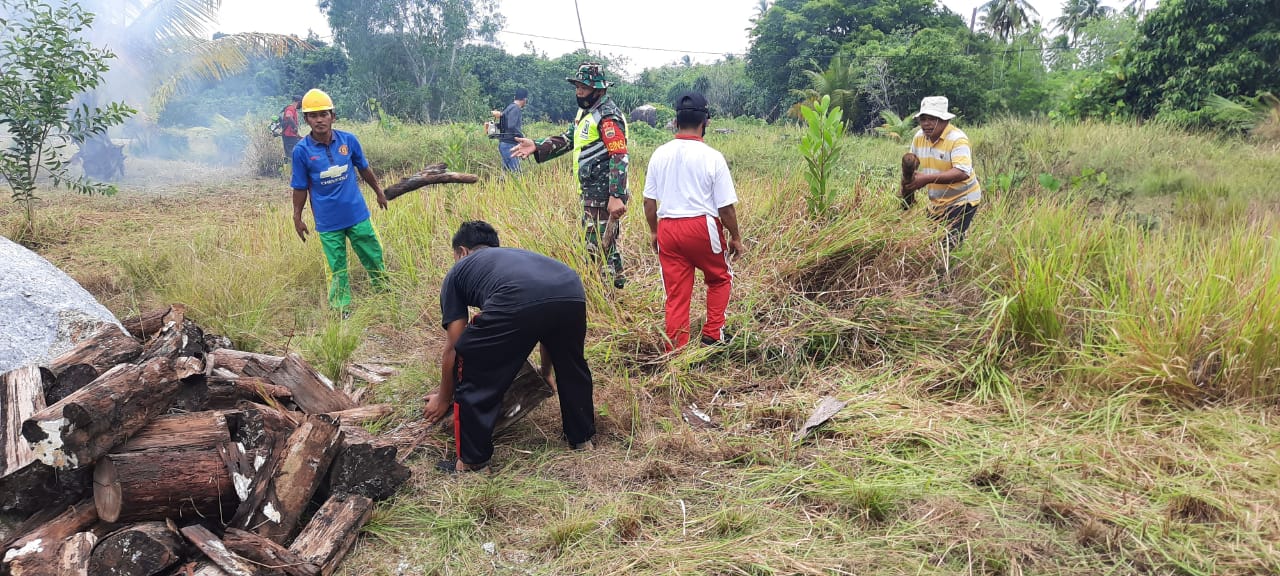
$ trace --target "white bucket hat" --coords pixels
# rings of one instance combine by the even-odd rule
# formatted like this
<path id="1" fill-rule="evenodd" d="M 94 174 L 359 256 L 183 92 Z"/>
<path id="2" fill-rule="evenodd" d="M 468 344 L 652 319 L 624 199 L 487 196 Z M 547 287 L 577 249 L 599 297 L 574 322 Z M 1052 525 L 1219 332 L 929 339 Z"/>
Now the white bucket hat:
<path id="1" fill-rule="evenodd" d="M 930 96 L 922 99 L 920 109 L 913 117 L 921 115 L 929 115 L 944 120 L 948 120 L 952 119 L 956 116 L 948 111 L 949 102 L 946 96 Z"/>

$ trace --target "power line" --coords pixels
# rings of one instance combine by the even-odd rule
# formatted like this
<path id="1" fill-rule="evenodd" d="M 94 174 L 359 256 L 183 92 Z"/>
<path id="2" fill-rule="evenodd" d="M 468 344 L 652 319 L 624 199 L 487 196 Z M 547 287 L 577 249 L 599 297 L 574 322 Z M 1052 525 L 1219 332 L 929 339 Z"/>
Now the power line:
<path id="1" fill-rule="evenodd" d="M 1083 45 L 1071 46 L 1042 46 L 1038 47 L 1030 46 L 1015 47 L 1011 46 L 1001 49 L 978 52 L 963 52 L 951 54 L 944 54 L 940 56 L 976 56 L 1005 55 L 1028 52 L 1032 53 L 1043 52 L 1061 52 L 1093 48 L 1100 48 L 1122 44 L 1114 42 L 1097 42 Z M 703 51 L 615 44 L 595 42 L 590 42 L 595 45 L 619 48 L 691 54 L 733 56 L 746 57 L 746 53 Z M 501 30 L 499 33 L 535 38 L 575 43 L 580 42 L 577 40 L 506 30 Z M 909 56 L 904 54 L 864 54 L 851 57 L 855 59 L 863 59 L 876 58 L 893 59 Z"/>
<path id="2" fill-rule="evenodd" d="M 685 50 L 670 48 L 649 47 L 625 45 L 596 42 L 590 42 L 590 44 L 609 47 L 642 50 L 669 52 L 691 54 L 722 55 L 745 56 L 744 53 Z M 543 39 L 577 43 L 577 40 L 533 34 L 506 30 L 501 30 L 500 33 Z"/>

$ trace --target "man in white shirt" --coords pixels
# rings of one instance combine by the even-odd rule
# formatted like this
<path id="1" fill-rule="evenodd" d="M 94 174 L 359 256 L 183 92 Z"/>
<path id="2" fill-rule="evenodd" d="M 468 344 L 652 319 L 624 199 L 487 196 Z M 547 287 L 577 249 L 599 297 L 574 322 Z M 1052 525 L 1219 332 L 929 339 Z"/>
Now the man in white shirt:
<path id="1" fill-rule="evenodd" d="M 703 139 L 710 116 L 705 97 L 692 91 L 679 97 L 675 104 L 677 133 L 674 140 L 656 149 L 649 160 L 644 191 L 644 209 L 651 235 L 651 247 L 658 253 L 666 296 L 665 328 L 670 350 L 686 346 L 690 337 L 689 313 L 695 269 L 702 271 L 707 288 L 707 317 L 702 329 L 701 342 L 707 345 L 724 344 L 730 339 L 723 330 L 732 281 L 730 259 L 744 252 L 734 207 L 738 200 L 730 172 L 722 154 L 704 143 Z"/>

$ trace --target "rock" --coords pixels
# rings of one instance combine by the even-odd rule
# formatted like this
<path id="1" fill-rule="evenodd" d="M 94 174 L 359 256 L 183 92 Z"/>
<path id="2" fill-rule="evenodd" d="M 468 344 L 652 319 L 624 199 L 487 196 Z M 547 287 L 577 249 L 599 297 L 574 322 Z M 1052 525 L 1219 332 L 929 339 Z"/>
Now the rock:
<path id="1" fill-rule="evenodd" d="M 68 350 L 81 340 L 93 334 L 105 324 L 111 324 L 123 329 L 119 321 L 86 290 L 62 271 L 39 255 L 0 236 L 0 261 L 5 263 L 0 269 L 0 318 L 5 319 L 0 324 L 0 374 L 28 364 L 44 363 Z"/>
<path id="2" fill-rule="evenodd" d="M 657 127 L 657 110 L 654 106 L 646 104 L 637 107 L 630 112 L 629 117 L 629 122 L 643 122 L 653 127 Z"/>

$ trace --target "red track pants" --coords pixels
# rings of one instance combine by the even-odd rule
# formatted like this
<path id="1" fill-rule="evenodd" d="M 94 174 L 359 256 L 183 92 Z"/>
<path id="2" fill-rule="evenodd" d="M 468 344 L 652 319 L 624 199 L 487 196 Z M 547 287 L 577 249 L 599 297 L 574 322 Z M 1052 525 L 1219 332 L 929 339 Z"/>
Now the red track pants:
<path id="1" fill-rule="evenodd" d="M 722 339 L 726 310 L 731 292 L 732 274 L 721 222 L 709 215 L 687 218 L 665 218 L 658 221 L 658 254 L 666 296 L 665 309 L 665 325 L 667 337 L 676 348 L 684 347 L 690 339 L 690 303 L 694 281 L 694 269 L 701 270 L 707 289 L 707 318 L 702 330 L 702 335 L 718 340 Z"/>

